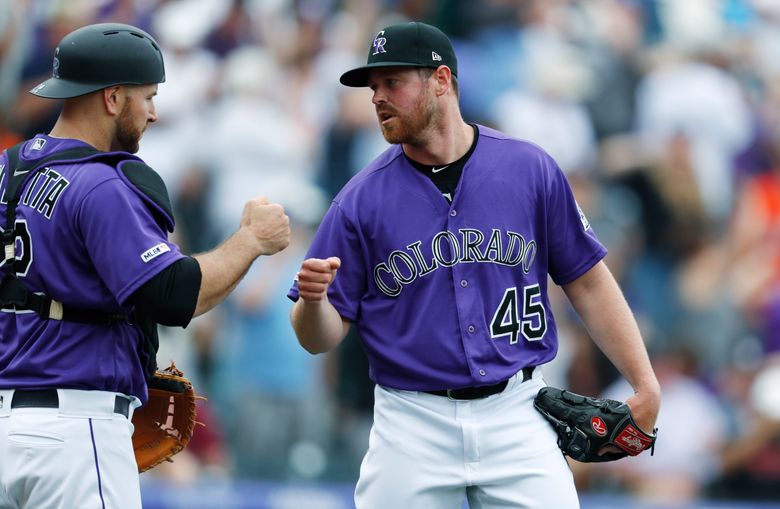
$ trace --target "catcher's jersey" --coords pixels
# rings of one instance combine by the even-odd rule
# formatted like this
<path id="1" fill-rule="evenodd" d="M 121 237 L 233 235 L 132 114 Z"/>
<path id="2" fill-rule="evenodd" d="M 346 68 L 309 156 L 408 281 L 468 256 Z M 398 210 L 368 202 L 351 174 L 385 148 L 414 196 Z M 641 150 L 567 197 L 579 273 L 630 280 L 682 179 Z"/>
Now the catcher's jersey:
<path id="1" fill-rule="evenodd" d="M 378 384 L 404 390 L 432 390 L 490 384 L 506 379 L 522 368 L 547 363 L 557 352 L 557 332 L 547 292 L 548 272 L 556 284 L 570 283 L 591 268 L 607 254 L 577 204 L 563 173 L 551 157 L 535 145 L 509 138 L 500 132 L 480 126 L 476 149 L 465 165 L 451 205 L 431 181 L 410 165 L 398 144 L 391 147 L 357 175 L 337 195 L 319 227 L 307 256 L 316 258 L 341 257 L 341 267 L 327 295 L 342 317 L 355 322 L 369 360 L 371 378 Z M 287 296 L 296 301 L 299 292 L 295 283 Z"/>
<path id="2" fill-rule="evenodd" d="M 127 300 L 141 285 L 183 256 L 177 246 L 168 241 L 166 232 L 157 224 L 151 212 L 133 189 L 121 179 L 115 168 L 99 162 L 74 164 L 51 164 L 26 182 L 17 211 L 17 259 L 21 261 L 20 279 L 32 292 L 41 292 L 72 307 L 109 312 L 129 311 Z M 142 335 L 135 326 L 119 321 L 106 326 L 42 319 L 35 312 L 1 309 L 0 314 L 0 389 L 39 388 L 68 388 L 115 391 L 146 399 L 146 386 L 143 374 Z M 86 145 L 79 141 L 60 139 L 40 135 L 27 142 L 20 153 L 22 160 L 35 160 L 61 151 Z M 0 160 L 0 189 L 5 189 L 7 158 L 5 152 Z M 5 227 L 6 199 L 4 193 L 0 198 L 0 228 Z M 9 265 L 0 259 L 0 277 L 5 275 Z"/>

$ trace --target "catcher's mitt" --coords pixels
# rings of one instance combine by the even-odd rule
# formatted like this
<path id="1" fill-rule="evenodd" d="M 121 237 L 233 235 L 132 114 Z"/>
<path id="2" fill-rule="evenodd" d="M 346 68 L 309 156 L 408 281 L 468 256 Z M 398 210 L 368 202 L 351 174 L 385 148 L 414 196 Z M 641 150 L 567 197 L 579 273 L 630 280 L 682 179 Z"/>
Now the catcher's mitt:
<path id="1" fill-rule="evenodd" d="M 558 445 L 565 454 L 580 462 L 598 462 L 613 461 L 629 455 L 634 456 L 647 449 L 653 449 L 657 434 L 656 428 L 651 435 L 643 432 L 634 421 L 629 408 L 625 403 L 610 399 L 600 399 L 582 396 L 568 391 L 550 387 L 544 387 L 538 392 L 533 404 L 552 425 L 558 436 Z M 609 452 L 599 455 L 599 451 L 608 444 L 619 448 L 622 452 Z"/>
<path id="2" fill-rule="evenodd" d="M 195 395 L 192 384 L 173 363 L 164 370 L 158 370 L 148 384 L 148 402 L 133 414 L 132 421 L 135 428 L 133 436 L 133 445 L 139 472 L 143 472 L 165 461 L 172 461 L 171 457 L 181 451 L 188 443 L 193 433 L 196 422 L 195 400 L 201 398 Z"/>

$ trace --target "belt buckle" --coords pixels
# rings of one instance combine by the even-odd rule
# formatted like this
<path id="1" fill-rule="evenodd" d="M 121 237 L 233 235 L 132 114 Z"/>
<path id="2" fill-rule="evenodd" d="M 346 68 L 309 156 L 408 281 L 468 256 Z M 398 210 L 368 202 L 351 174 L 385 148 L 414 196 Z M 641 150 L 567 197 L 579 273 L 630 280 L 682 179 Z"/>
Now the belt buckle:
<path id="1" fill-rule="evenodd" d="M 456 402 L 457 401 L 468 401 L 468 399 L 454 397 L 453 394 L 454 393 L 460 389 L 447 389 L 446 392 L 448 400 Z"/>

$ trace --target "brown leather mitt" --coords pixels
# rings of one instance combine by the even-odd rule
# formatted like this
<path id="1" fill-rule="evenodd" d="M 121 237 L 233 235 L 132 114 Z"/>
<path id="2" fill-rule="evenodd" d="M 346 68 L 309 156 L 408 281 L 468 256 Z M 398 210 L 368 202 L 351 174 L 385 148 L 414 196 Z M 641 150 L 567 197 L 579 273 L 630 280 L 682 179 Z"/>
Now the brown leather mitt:
<path id="1" fill-rule="evenodd" d="M 150 469 L 164 461 L 172 461 L 171 457 L 184 449 L 192 436 L 196 422 L 195 402 L 199 397 L 195 395 L 192 384 L 173 363 L 164 370 L 158 370 L 148 384 L 148 400 L 146 404 L 133 413 L 132 422 L 135 428 L 132 440 L 139 473 Z"/>

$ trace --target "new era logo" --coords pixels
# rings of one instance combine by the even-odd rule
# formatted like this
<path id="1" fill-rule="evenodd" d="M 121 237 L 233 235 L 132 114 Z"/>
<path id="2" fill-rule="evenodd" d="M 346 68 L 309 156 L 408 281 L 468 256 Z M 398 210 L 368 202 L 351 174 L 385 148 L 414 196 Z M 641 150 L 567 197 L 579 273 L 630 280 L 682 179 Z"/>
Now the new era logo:
<path id="1" fill-rule="evenodd" d="M 437 53 L 434 51 L 432 51 L 432 60 L 435 61 L 442 61 L 442 57 Z"/>

